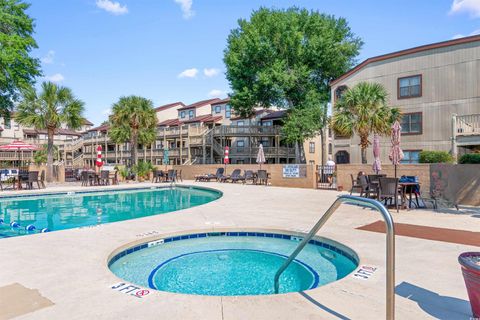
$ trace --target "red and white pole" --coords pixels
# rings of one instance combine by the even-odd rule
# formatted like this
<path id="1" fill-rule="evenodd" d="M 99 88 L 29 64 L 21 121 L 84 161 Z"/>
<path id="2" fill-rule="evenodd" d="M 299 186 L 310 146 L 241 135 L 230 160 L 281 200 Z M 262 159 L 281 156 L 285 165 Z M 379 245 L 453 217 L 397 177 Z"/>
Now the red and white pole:
<path id="1" fill-rule="evenodd" d="M 97 156 L 96 165 L 99 169 L 100 168 L 103 166 L 102 155 L 102 146 L 100 145 L 98 145 L 97 150 Z"/>

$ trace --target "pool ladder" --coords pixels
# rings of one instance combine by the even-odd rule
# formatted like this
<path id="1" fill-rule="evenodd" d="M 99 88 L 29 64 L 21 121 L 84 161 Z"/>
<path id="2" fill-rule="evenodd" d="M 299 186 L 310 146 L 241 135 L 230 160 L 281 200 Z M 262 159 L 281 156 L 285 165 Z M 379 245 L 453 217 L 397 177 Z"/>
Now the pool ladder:
<path id="1" fill-rule="evenodd" d="M 279 292 L 279 279 L 282 274 L 297 256 L 327 221 L 339 207 L 343 203 L 352 204 L 377 210 L 380 212 L 385 222 L 386 228 L 386 314 L 386 320 L 393 320 L 395 316 L 395 235 L 393 219 L 391 215 L 384 205 L 378 201 L 371 199 L 348 195 L 341 195 L 336 200 L 312 228 L 307 235 L 283 264 L 275 274 L 274 283 L 275 294 Z"/>

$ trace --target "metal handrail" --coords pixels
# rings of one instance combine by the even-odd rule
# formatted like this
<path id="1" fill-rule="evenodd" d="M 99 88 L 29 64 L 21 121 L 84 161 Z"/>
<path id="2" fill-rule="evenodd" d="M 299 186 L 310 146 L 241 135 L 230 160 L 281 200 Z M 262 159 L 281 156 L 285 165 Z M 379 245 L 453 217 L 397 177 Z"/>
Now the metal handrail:
<path id="1" fill-rule="evenodd" d="M 395 288 L 395 238 L 394 223 L 391 215 L 384 205 L 378 201 L 371 199 L 361 197 L 346 195 L 340 195 L 337 199 L 314 226 L 289 257 L 279 269 L 275 275 L 274 284 L 275 293 L 278 293 L 279 289 L 279 279 L 281 275 L 287 268 L 318 231 L 322 227 L 338 208 L 342 203 L 353 204 L 378 210 L 381 214 L 385 221 L 386 227 L 386 299 L 386 319 L 393 320 L 395 315 Z"/>

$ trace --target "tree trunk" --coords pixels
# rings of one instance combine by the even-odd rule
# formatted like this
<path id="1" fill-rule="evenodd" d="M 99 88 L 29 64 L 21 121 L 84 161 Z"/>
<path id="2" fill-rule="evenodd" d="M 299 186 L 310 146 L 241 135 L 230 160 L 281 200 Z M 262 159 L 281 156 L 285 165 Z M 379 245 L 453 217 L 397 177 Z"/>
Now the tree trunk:
<path id="1" fill-rule="evenodd" d="M 299 143 L 297 142 L 295 142 L 295 163 L 298 164 L 300 163 L 300 152 Z"/>
<path id="2" fill-rule="evenodd" d="M 361 148 L 361 152 L 362 164 L 367 164 L 367 152 L 366 148 L 362 146 Z"/>
<path id="3" fill-rule="evenodd" d="M 47 132 L 48 139 L 47 142 L 47 162 L 46 177 L 46 181 L 50 184 L 53 180 L 53 153 L 54 149 L 53 147 L 54 133 L 54 129 L 48 127 Z"/>
<path id="4" fill-rule="evenodd" d="M 135 132 L 133 132 L 132 137 L 130 142 L 131 146 L 131 165 L 133 166 L 137 164 L 137 152 L 138 144 L 137 139 L 138 141 L 137 133 Z"/>

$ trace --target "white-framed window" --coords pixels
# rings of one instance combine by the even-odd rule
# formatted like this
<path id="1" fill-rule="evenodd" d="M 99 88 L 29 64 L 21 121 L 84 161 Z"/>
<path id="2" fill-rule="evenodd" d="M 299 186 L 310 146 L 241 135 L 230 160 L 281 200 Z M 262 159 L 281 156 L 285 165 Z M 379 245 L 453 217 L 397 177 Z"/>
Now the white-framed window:
<path id="1" fill-rule="evenodd" d="M 195 118 L 194 117 L 194 110 L 189 110 L 189 119 Z"/>
<path id="2" fill-rule="evenodd" d="M 315 153 L 315 142 L 309 142 L 309 153 Z"/>
<path id="3" fill-rule="evenodd" d="M 180 113 L 180 117 L 183 119 L 184 119 L 186 115 L 185 111 L 181 111 Z"/>
<path id="4" fill-rule="evenodd" d="M 216 107 L 215 105 L 215 113 L 221 113 L 222 108 L 221 105 L 217 105 Z"/>
<path id="5" fill-rule="evenodd" d="M 231 109 L 230 105 L 226 105 L 225 108 L 225 117 L 227 118 L 231 118 Z"/>
<path id="6" fill-rule="evenodd" d="M 237 121 L 237 126 L 244 126 L 244 122 L 242 119 L 241 121 Z"/>

